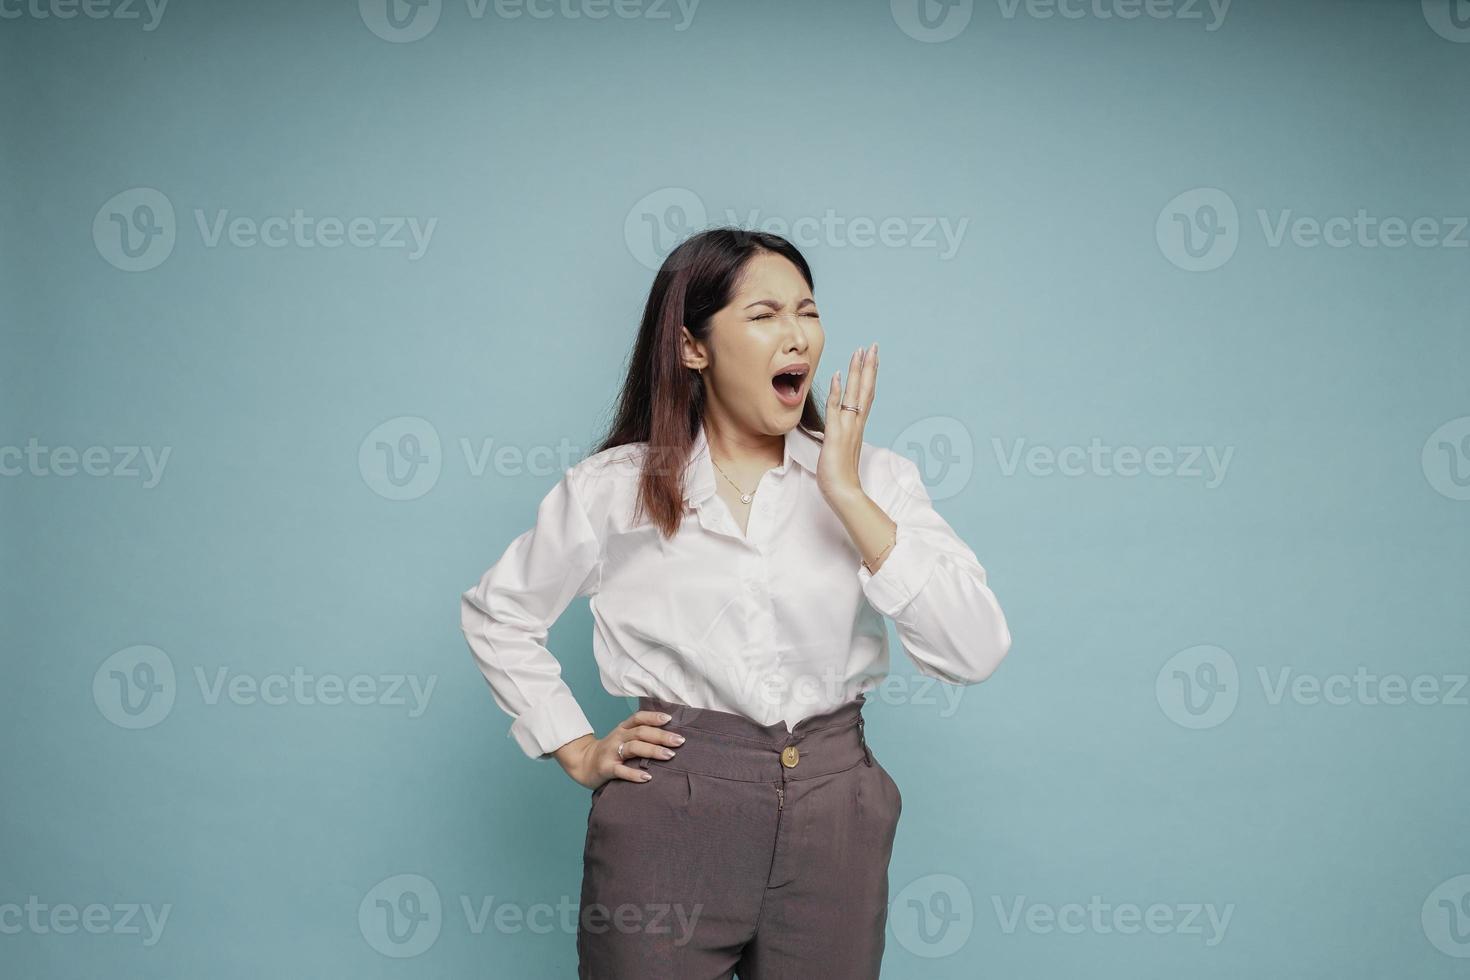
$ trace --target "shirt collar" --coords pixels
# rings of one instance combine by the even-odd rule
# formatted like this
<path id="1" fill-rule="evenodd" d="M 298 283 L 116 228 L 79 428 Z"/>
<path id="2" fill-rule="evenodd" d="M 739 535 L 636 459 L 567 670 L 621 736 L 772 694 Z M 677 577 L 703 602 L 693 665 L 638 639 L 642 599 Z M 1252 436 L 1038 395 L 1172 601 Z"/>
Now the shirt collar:
<path id="1" fill-rule="evenodd" d="M 709 452 L 705 425 L 700 423 L 684 474 L 684 502 L 689 503 L 701 503 L 716 491 L 716 474 Z M 785 473 L 793 460 L 814 475 L 822 445 L 822 438 L 809 432 L 798 424 L 785 434 L 783 462 L 776 472 Z"/>

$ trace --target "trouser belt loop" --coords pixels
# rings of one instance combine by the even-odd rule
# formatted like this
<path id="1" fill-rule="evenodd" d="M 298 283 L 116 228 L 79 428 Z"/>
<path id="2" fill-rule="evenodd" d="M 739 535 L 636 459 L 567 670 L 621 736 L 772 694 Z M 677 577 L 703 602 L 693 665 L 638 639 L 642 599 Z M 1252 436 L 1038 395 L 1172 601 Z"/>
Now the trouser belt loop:
<path id="1" fill-rule="evenodd" d="M 865 720 L 860 717 L 857 723 L 859 735 L 865 758 L 865 764 L 871 767 L 873 764 L 872 755 L 866 743 L 864 726 Z"/>

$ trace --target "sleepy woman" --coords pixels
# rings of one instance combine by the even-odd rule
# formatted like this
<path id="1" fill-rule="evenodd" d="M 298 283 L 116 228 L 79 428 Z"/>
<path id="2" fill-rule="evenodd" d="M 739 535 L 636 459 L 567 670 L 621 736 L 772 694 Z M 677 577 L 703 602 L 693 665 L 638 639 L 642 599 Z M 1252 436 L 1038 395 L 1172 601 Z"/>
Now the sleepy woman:
<path id="1" fill-rule="evenodd" d="M 1011 647 L 1007 622 L 977 557 L 933 507 L 916 465 L 900 453 L 862 440 L 874 401 L 879 361 L 877 344 L 851 352 L 845 380 L 833 371 L 820 412 L 814 391 L 826 341 L 807 261 L 780 236 L 726 228 L 699 232 L 672 251 L 653 280 L 611 431 L 592 455 L 571 467 L 540 503 L 535 521 L 462 598 L 462 630 L 519 747 L 531 758 L 551 758 L 591 793 L 577 938 L 580 977 L 615 980 L 878 976 L 885 940 L 889 862 L 902 803 L 899 789 L 864 739 L 863 702 L 889 672 L 886 615 L 921 673 L 960 686 L 988 679 Z M 606 690 L 636 700 L 640 708 L 606 735 L 594 731 L 546 646 L 549 629 L 574 597 L 589 596 L 595 626 L 593 652 Z"/>

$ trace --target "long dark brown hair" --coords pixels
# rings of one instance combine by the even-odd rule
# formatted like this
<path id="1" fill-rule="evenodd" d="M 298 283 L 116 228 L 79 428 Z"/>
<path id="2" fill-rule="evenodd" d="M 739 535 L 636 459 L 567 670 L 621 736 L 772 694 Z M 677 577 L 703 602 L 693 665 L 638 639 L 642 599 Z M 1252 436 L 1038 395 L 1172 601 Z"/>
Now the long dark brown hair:
<path id="1" fill-rule="evenodd" d="M 814 291 L 812 274 L 805 258 L 789 241 L 779 235 L 730 227 L 703 230 L 682 242 L 667 256 L 652 283 L 612 424 L 593 454 L 630 443 L 647 442 L 634 519 L 646 514 L 665 539 L 674 535 L 683 516 L 683 472 L 707 407 L 704 375 L 682 364 L 682 325 L 700 342 L 708 342 L 712 315 L 729 304 L 748 260 L 765 251 L 790 259 Z M 811 432 L 824 432 L 824 422 L 810 388 L 798 424 Z"/>

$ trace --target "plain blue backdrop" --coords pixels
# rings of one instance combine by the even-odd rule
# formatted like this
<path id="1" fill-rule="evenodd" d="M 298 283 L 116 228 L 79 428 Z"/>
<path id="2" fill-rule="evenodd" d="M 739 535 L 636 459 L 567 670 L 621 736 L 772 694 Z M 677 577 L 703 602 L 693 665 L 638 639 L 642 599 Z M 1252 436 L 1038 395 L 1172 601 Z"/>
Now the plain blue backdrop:
<path id="1" fill-rule="evenodd" d="M 883 367 L 867 439 L 919 459 L 939 510 L 978 552 L 1011 623 L 1015 647 L 993 679 L 968 689 L 930 687 L 896 644 L 891 685 L 870 696 L 869 737 L 902 788 L 885 977 L 1453 977 L 1470 968 L 1470 689 L 1470 399 L 1466 293 L 1470 202 L 1470 4 L 1406 2 L 829 2 L 406 2 L 0 1 L 3 338 L 0 432 L 4 654 L 0 704 L 0 973 L 18 977 L 571 977 L 588 793 L 553 764 L 521 756 L 458 631 L 458 597 L 530 522 L 538 500 L 603 431 L 656 262 L 688 231 L 727 223 L 788 233 L 812 262 L 829 342 L 821 384 L 857 345 L 880 341 Z M 585 600 L 572 604 L 550 637 L 573 688 L 602 733 L 632 709 L 598 683 Z"/>

